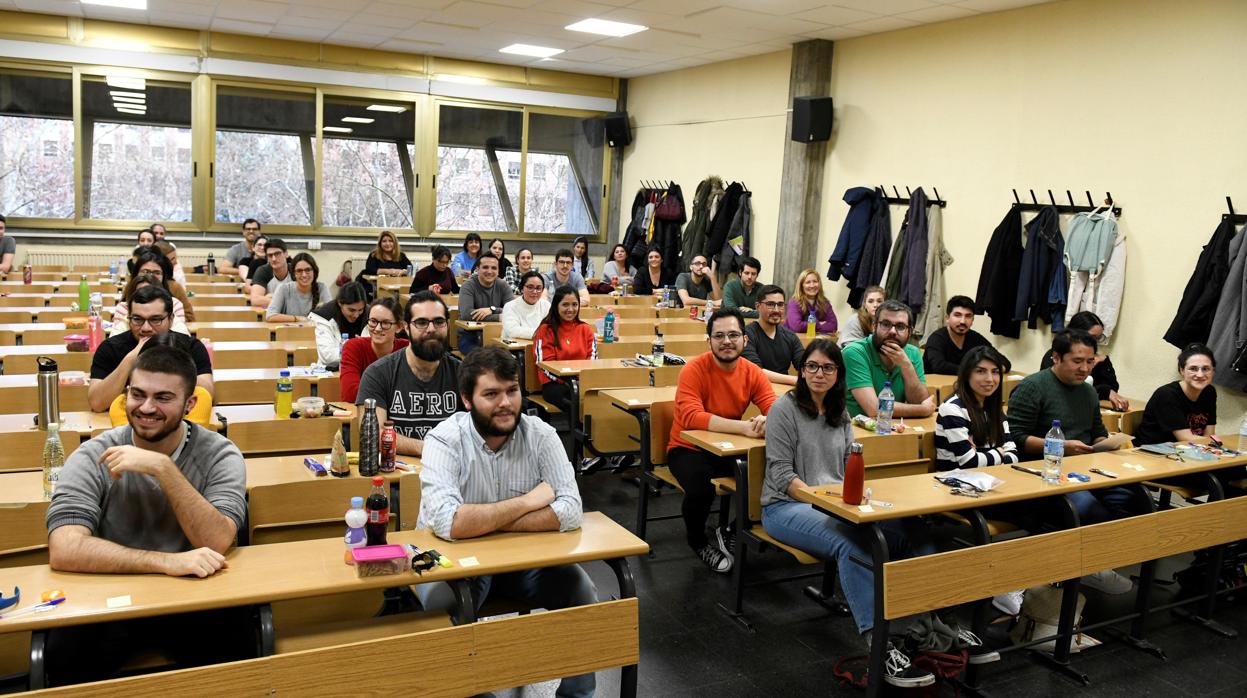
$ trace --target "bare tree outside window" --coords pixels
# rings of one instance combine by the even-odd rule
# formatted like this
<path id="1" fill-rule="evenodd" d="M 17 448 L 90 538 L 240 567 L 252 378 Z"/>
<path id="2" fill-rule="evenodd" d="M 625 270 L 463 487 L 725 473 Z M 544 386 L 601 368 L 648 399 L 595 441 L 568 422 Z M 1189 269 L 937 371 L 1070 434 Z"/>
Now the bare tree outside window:
<path id="1" fill-rule="evenodd" d="M 307 225 L 313 224 L 314 198 L 316 106 L 314 94 L 300 92 L 267 91 L 218 86 L 216 97 L 215 220 L 239 224 L 247 218 L 256 218 L 268 224 Z"/>
<path id="2" fill-rule="evenodd" d="M 398 102 L 383 102 L 326 96 L 323 115 L 324 135 L 322 178 L 322 216 L 324 225 L 360 228 L 413 228 L 414 176 L 414 104 Z"/>
<path id="3" fill-rule="evenodd" d="M 74 133 L 72 99 L 72 80 L 68 74 L 0 71 L 0 212 L 8 216 L 69 219 L 74 217 L 73 160 L 74 156 Z"/>

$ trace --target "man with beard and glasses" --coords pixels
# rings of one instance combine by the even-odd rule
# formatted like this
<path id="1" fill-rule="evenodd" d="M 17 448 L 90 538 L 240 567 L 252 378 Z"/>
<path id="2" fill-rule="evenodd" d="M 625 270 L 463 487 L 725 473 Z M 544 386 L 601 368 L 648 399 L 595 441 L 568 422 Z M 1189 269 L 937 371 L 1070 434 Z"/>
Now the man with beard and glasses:
<path id="1" fill-rule="evenodd" d="M 476 537 L 499 531 L 568 531 L 581 527 L 582 505 L 571 464 L 554 428 L 538 420 L 521 416 L 520 365 L 509 351 L 497 346 L 484 346 L 466 357 L 460 368 L 459 396 L 468 412 L 449 417 L 427 434 L 420 477 L 422 490 L 418 528 L 430 528 L 440 539 L 453 540 Z M 470 579 L 473 600 L 478 609 L 495 594 L 548 609 L 559 609 L 597 602 L 595 584 L 579 565 L 571 564 Z M 420 584 L 416 589 L 425 609 L 453 610 L 458 606 L 446 583 Z M 596 677 L 591 673 L 562 679 L 556 696 L 592 696 Z"/>
<path id="2" fill-rule="evenodd" d="M 765 417 L 776 397 L 762 369 L 750 362 L 740 360 L 746 341 L 745 322 L 738 308 L 719 308 L 712 313 L 707 323 L 707 341 L 710 351 L 692 358 L 680 373 L 675 400 L 674 418 L 667 450 L 669 467 L 684 490 L 682 510 L 688 544 L 702 561 L 715 572 L 726 573 L 732 570 L 735 532 L 716 527 L 713 542 L 704 528 L 714 499 L 713 477 L 734 475 L 734 459 L 714 456 L 679 437 L 683 430 L 710 430 L 760 438 L 765 436 Z M 762 414 L 747 420 L 741 419 L 750 404 L 756 405 Z"/>
<path id="3" fill-rule="evenodd" d="M 367 398 L 376 400 L 378 420 L 382 423 L 388 419 L 394 422 L 397 439 L 397 453 L 422 456 L 425 436 L 430 430 L 461 409 L 457 395 L 460 361 L 447 353 L 449 311 L 444 302 L 434 293 L 426 290 L 412 295 L 405 308 L 405 320 L 410 343 L 405 350 L 392 352 L 369 365 L 362 375 L 355 403 L 362 406 Z"/>
<path id="4" fill-rule="evenodd" d="M 164 575 L 207 577 L 227 566 L 225 556 L 246 516 L 244 461 L 237 447 L 223 436 L 185 420 L 195 404 L 196 373 L 191 355 L 173 346 L 152 346 L 138 356 L 128 374 L 126 405 L 128 425 L 116 427 L 84 443 L 68 457 L 46 514 L 50 567 L 61 572 Z M 181 662 L 212 663 L 254 656 L 253 628 L 244 611 L 215 611 L 57 629 L 49 633 L 47 651 L 49 677 L 56 685 L 109 678 L 131 653 L 155 645 Z"/>
<path id="5" fill-rule="evenodd" d="M 852 342 L 843 348 L 843 357 L 846 367 L 847 408 L 851 416 L 862 414 L 875 418 L 878 408 L 878 393 L 882 391 L 885 382 L 890 382 L 895 398 L 893 417 L 928 417 L 936 410 L 934 397 L 926 390 L 923 360 L 917 347 L 908 342 L 913 326 L 914 313 L 908 305 L 894 300 L 886 300 L 876 311 L 874 335 Z"/>

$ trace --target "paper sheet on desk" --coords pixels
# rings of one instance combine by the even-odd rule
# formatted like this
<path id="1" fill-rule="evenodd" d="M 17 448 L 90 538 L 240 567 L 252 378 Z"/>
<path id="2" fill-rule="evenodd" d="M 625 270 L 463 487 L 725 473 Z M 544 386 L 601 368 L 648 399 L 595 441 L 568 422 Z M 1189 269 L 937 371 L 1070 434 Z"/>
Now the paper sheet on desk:
<path id="1" fill-rule="evenodd" d="M 935 477 L 946 484 L 957 484 L 947 482 L 947 480 L 958 480 L 970 484 L 982 491 L 989 491 L 1004 483 L 1004 481 L 988 473 L 976 470 L 956 469 L 939 473 Z"/>
<path id="2" fill-rule="evenodd" d="M 1133 438 L 1129 435 L 1119 432 L 1110 435 L 1103 440 L 1093 445 L 1093 452 L 1103 452 L 1115 450 L 1121 448 L 1130 447 L 1133 443 Z"/>

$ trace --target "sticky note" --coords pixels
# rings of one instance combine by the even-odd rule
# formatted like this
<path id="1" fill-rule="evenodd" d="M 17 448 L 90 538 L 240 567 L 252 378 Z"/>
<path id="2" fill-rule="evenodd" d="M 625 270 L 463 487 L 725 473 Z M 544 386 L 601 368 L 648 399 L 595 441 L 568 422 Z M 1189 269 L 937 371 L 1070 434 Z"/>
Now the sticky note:
<path id="1" fill-rule="evenodd" d="M 459 562 L 460 567 L 468 567 L 479 566 L 479 560 L 474 556 L 460 559 Z"/>
<path id="2" fill-rule="evenodd" d="M 717 445 L 722 448 L 733 448 L 734 446 L 733 442 L 727 441 L 720 441 Z"/>
<path id="3" fill-rule="evenodd" d="M 636 399 L 628 399 L 628 401 L 627 401 L 629 405 L 634 405 L 638 404 L 638 400 Z"/>
<path id="4" fill-rule="evenodd" d="M 912 427 L 914 431 L 919 432 L 924 432 L 925 428 L 921 426 L 915 426 L 913 427 Z"/>
<path id="5" fill-rule="evenodd" d="M 873 507 L 868 504 L 863 504 L 858 507 L 859 511 L 863 513 L 870 513 L 874 511 Z"/>
<path id="6" fill-rule="evenodd" d="M 123 596 L 113 597 L 106 599 L 106 607 L 110 609 L 128 607 L 132 605 L 131 595 L 125 595 Z"/>

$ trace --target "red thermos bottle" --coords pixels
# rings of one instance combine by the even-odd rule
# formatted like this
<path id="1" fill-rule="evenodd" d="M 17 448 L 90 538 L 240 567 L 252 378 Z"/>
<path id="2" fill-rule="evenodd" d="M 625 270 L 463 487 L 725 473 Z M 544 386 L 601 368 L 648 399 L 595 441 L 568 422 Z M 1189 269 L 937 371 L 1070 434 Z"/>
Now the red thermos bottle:
<path id="1" fill-rule="evenodd" d="M 858 505 L 862 503 L 863 497 L 864 475 L 864 459 L 862 453 L 863 446 L 857 442 L 852 442 L 850 449 L 850 453 L 847 460 L 842 488 L 842 495 L 845 503 L 851 505 Z"/>

